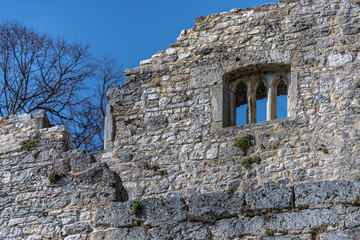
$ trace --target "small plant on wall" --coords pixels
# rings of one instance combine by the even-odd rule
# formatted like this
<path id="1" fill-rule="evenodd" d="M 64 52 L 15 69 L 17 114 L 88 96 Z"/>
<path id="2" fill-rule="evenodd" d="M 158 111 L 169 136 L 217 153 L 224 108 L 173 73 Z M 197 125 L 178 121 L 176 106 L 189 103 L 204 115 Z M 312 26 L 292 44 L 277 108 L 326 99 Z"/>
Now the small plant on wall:
<path id="1" fill-rule="evenodd" d="M 139 215 L 141 210 L 143 206 L 143 205 L 140 201 L 136 201 L 131 207 L 132 212 L 137 215 Z"/>
<path id="2" fill-rule="evenodd" d="M 48 180 L 49 178 L 50 183 L 54 184 L 55 183 L 65 176 L 64 174 L 60 173 L 53 173 L 48 175 Z"/>
<path id="3" fill-rule="evenodd" d="M 236 187 L 232 186 L 228 187 L 229 188 L 225 191 L 229 194 L 231 194 L 235 192 L 236 191 Z"/>
<path id="4" fill-rule="evenodd" d="M 238 138 L 234 144 L 235 146 L 240 148 L 243 156 L 247 155 L 249 148 L 253 146 L 254 144 L 253 139 L 254 141 L 254 137 L 253 136 L 248 134 L 248 135 L 243 136 Z"/>
<path id="5" fill-rule="evenodd" d="M 360 88 L 360 78 L 355 84 L 356 89 L 357 88 Z"/>
<path id="6" fill-rule="evenodd" d="M 241 161 L 241 165 L 247 169 L 249 169 L 250 168 L 252 163 L 260 164 L 261 160 L 260 157 L 256 156 L 257 157 L 249 157 L 245 158 Z"/>

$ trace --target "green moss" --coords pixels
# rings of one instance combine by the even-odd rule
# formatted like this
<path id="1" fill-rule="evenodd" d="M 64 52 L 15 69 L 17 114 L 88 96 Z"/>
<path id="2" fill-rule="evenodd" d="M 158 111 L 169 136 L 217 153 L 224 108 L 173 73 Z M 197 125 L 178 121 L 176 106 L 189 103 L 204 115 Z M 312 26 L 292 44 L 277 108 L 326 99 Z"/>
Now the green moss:
<path id="1" fill-rule="evenodd" d="M 253 162 L 257 164 L 260 164 L 261 160 L 261 158 L 257 156 L 253 158 Z"/>
<path id="2" fill-rule="evenodd" d="M 49 178 L 50 183 L 55 183 L 65 176 L 64 174 L 60 173 L 53 173 L 48 175 L 48 180 Z"/>
<path id="3" fill-rule="evenodd" d="M 226 191 L 228 194 L 233 194 L 231 193 L 235 192 L 236 188 L 237 187 L 231 186 L 229 187 L 228 188 Z"/>
<path id="4" fill-rule="evenodd" d="M 137 201 L 131 206 L 132 213 L 133 212 L 135 214 L 139 214 L 143 206 L 143 204 L 141 202 Z"/>
<path id="5" fill-rule="evenodd" d="M 358 206 L 360 205 L 360 196 L 357 196 L 355 200 L 351 202 L 351 205 Z"/>
<path id="6" fill-rule="evenodd" d="M 40 153 L 40 151 L 38 151 L 34 153 L 33 156 L 35 158 L 37 158 Z"/>
<path id="7" fill-rule="evenodd" d="M 236 236 L 239 238 L 241 238 L 245 235 L 241 233 L 240 233 Z"/>
<path id="8" fill-rule="evenodd" d="M 248 169 L 249 168 L 250 168 L 252 162 L 252 158 L 250 157 L 246 157 L 248 158 L 243 159 L 241 163 L 242 166 Z"/>
<path id="9" fill-rule="evenodd" d="M 321 144 L 319 148 L 318 146 L 316 149 L 317 151 L 321 151 L 326 154 L 330 153 L 329 152 L 325 145 L 323 144 Z"/>
<path id="10" fill-rule="evenodd" d="M 257 157 L 249 157 L 245 158 L 241 161 L 241 165 L 246 168 L 248 169 L 250 168 L 252 163 L 260 164 L 261 160 L 261 158 L 256 156 Z"/>
<path id="11" fill-rule="evenodd" d="M 360 78 L 355 84 L 356 89 L 357 88 L 360 88 Z"/>
<path id="12" fill-rule="evenodd" d="M 151 168 L 153 171 L 156 171 L 160 169 L 161 168 L 157 165 L 152 165 Z"/>
<path id="13" fill-rule="evenodd" d="M 167 171 L 165 170 L 160 170 L 159 173 L 161 176 L 167 175 Z"/>
<path id="14" fill-rule="evenodd" d="M 274 231 L 273 231 L 270 229 L 266 229 L 265 234 L 265 236 L 274 236 Z"/>
<path id="15" fill-rule="evenodd" d="M 244 135 L 246 136 L 239 137 L 234 144 L 235 146 L 240 148 L 243 156 L 247 155 L 247 153 L 250 147 L 253 146 L 253 142 L 254 138 L 252 135 Z"/>
<path id="16" fill-rule="evenodd" d="M 20 151 L 29 151 L 33 148 L 36 147 L 36 146 L 39 141 L 40 140 L 38 136 L 35 137 L 31 139 L 26 140 L 21 143 L 21 146 Z"/>

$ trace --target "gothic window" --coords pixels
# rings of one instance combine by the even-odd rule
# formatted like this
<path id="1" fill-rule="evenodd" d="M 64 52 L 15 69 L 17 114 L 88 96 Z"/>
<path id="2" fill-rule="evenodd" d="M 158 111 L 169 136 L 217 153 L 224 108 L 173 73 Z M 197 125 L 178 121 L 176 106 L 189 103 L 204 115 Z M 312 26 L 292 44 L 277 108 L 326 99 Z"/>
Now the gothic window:
<path id="1" fill-rule="evenodd" d="M 223 99 L 223 105 L 224 109 L 223 114 L 223 127 L 247 124 L 252 123 L 256 123 L 260 121 L 271 120 L 277 119 L 278 117 L 284 117 L 288 116 L 288 87 L 290 83 L 290 67 L 287 65 L 267 65 L 265 66 L 254 66 L 238 70 L 226 75 L 224 78 Z"/>

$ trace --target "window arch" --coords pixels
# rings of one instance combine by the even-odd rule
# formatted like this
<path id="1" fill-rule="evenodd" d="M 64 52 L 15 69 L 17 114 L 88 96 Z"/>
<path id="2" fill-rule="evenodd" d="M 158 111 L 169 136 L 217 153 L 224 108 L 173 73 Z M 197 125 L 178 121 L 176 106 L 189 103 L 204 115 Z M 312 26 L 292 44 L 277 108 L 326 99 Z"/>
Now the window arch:
<path id="1" fill-rule="evenodd" d="M 277 119 L 278 108 L 280 96 L 283 101 L 285 96 L 286 96 L 285 104 L 282 104 L 282 108 L 286 108 L 286 116 L 288 116 L 288 91 L 290 83 L 290 65 L 279 64 L 275 65 L 252 66 L 238 70 L 224 76 L 223 107 L 225 108 L 223 112 L 223 127 L 239 125 L 238 118 L 246 118 L 246 124 L 255 123 L 259 120 L 257 112 L 257 105 L 261 102 L 259 100 L 266 101 L 266 107 L 259 108 L 261 114 L 264 115 L 264 121 L 266 116 L 266 120 L 272 120 Z M 246 111 L 237 112 L 238 107 L 246 108 Z"/>

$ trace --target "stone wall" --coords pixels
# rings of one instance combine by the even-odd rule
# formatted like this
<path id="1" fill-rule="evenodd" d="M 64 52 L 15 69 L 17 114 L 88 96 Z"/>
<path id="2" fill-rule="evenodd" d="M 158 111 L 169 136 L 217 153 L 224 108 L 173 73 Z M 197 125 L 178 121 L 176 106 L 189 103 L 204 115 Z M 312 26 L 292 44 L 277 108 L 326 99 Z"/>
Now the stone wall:
<path id="1" fill-rule="evenodd" d="M 141 67 L 126 70 L 127 83 L 120 87 L 112 88 L 108 93 L 107 136 L 105 145 L 108 151 L 99 158 L 120 175 L 131 199 L 139 199 L 145 196 L 154 196 L 177 192 L 187 194 L 224 191 L 231 185 L 242 191 L 256 189 L 268 183 L 281 183 L 289 186 L 302 182 L 341 179 L 353 180 L 360 175 L 359 168 L 360 158 L 358 145 L 360 132 L 359 103 L 359 88 L 355 88 L 355 83 L 360 77 L 360 40 L 359 17 L 360 9 L 358 1 L 343 0 L 327 1 L 313 0 L 283 1 L 278 4 L 271 4 L 245 9 L 234 9 L 226 13 L 218 13 L 196 19 L 196 24 L 192 29 L 182 31 L 176 42 L 168 49 L 157 53 L 150 59 L 141 62 Z M 288 92 L 288 118 L 234 127 L 224 127 L 224 91 L 227 79 L 235 79 L 246 72 L 279 70 L 279 66 L 290 66 L 291 81 Z M 242 156 L 240 149 L 234 146 L 235 139 L 250 134 L 255 138 L 255 146 L 251 148 L 247 156 Z M 241 163 L 246 157 L 260 157 L 262 162 L 245 169 Z"/>
<path id="2" fill-rule="evenodd" d="M 88 239 L 89 235 L 93 230 L 91 221 L 93 207 L 109 204 L 115 201 L 124 201 L 128 199 L 127 194 L 121 183 L 119 176 L 108 168 L 106 164 L 96 162 L 93 156 L 84 154 L 82 150 L 73 150 L 73 145 L 66 129 L 62 126 L 51 126 L 44 112 L 39 112 L 35 114 L 22 114 L 0 119 L 0 239 Z"/>
<path id="3" fill-rule="evenodd" d="M 360 122 L 360 88 L 354 87 L 360 76 L 360 54 L 359 1 L 353 0 L 318 1 L 302 0 L 284 0 L 277 4 L 270 4 L 242 10 L 234 9 L 229 12 L 197 18 L 194 28 L 182 32 L 176 43 L 141 63 L 140 67 L 126 71 L 127 83 L 108 92 L 109 104 L 106 117 L 105 150 L 94 154 L 86 154 L 81 150 L 74 150 L 68 133 L 63 126 L 51 126 L 44 112 L 0 118 L 0 239 L 54 239 L 77 240 L 84 239 L 103 240 L 123 239 L 127 240 L 212 239 L 319 240 L 360 239 L 360 154 L 359 150 Z M 224 110 L 226 85 L 237 78 L 255 71 L 268 72 L 280 70 L 285 66 L 290 68 L 290 81 L 288 88 L 288 118 L 232 127 L 223 127 L 227 116 Z M 245 154 L 234 144 L 237 139 L 251 134 L 253 144 Z M 245 159 L 259 157 L 261 161 L 246 166 Z M 143 206 L 135 211 L 135 204 Z"/>
<path id="4" fill-rule="evenodd" d="M 73 150 L 67 131 L 62 127 L 50 125 L 44 112 L 33 114 L 23 114 L 0 119 L 1 124 L 0 217 L 0 239 L 21 239 L 110 240 L 119 239 L 123 240 L 208 239 L 257 239 L 268 240 L 301 239 L 307 240 L 318 239 L 325 240 L 342 238 L 347 239 L 360 239 L 360 182 L 343 180 L 323 181 L 313 181 L 287 186 L 282 183 L 268 183 L 262 188 L 256 190 L 242 191 L 231 188 L 226 191 L 218 191 L 210 193 L 169 193 L 163 196 L 145 197 L 140 200 L 142 207 L 137 211 L 131 211 L 136 199 L 128 199 L 128 193 L 123 187 L 119 176 L 108 168 L 106 164 L 97 162 L 91 155 L 84 154 L 81 150 Z M 57 179 L 51 180 L 50 175 Z"/>

